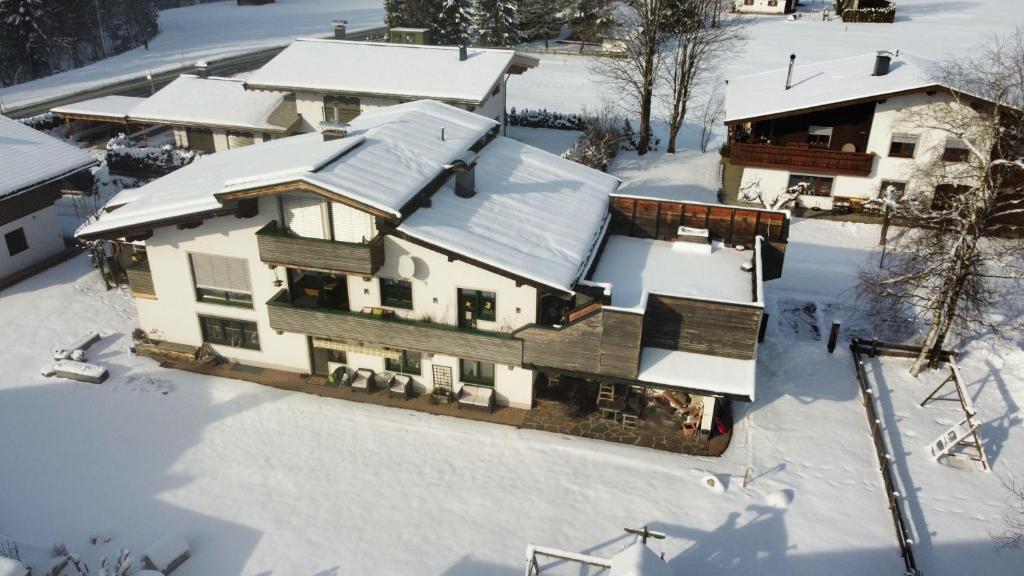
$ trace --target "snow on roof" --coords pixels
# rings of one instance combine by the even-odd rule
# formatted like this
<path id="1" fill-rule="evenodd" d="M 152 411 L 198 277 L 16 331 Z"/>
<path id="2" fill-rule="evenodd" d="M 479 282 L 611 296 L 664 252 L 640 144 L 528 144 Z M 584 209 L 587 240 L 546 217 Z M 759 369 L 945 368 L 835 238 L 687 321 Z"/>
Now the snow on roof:
<path id="1" fill-rule="evenodd" d="M 293 109 L 282 122 L 271 117 L 284 102 L 285 94 L 281 92 L 245 90 L 243 80 L 215 77 L 203 78 L 192 75 L 182 75 L 128 112 L 131 120 L 173 124 L 197 124 L 279 132 L 286 130 L 298 118 Z"/>
<path id="2" fill-rule="evenodd" d="M 726 87 L 725 118 L 726 123 L 867 98 L 940 85 L 930 75 L 933 64 L 931 60 L 905 53 L 893 57 L 889 73 L 881 76 L 872 75 L 877 54 L 873 52 L 840 59 L 817 62 L 794 66 L 791 89 L 785 90 L 788 67 L 747 76 L 729 79 Z"/>
<path id="3" fill-rule="evenodd" d="M 399 230 L 411 236 L 549 286 L 571 292 L 604 233 L 609 194 L 620 184 L 616 178 L 505 137 L 498 137 L 481 151 L 475 170 L 475 195 L 470 198 L 457 197 L 451 183 L 434 194 L 430 208 L 420 208 L 399 226 Z"/>
<path id="4" fill-rule="evenodd" d="M 127 118 L 130 110 L 147 99 L 143 97 L 137 97 L 112 95 L 72 103 L 53 108 L 50 112 L 62 115 L 76 115 L 102 117 L 122 120 Z"/>
<path id="5" fill-rule="evenodd" d="M 650 293 L 745 303 L 755 303 L 752 287 L 752 272 L 742 271 L 740 266 L 756 256 L 753 250 L 738 251 L 715 241 L 711 246 L 684 242 L 673 242 L 615 235 L 609 236 L 592 278 L 594 282 L 611 284 L 612 288 L 611 306 L 641 311 L 645 309 L 647 297 Z"/>
<path id="6" fill-rule="evenodd" d="M 0 116 L 0 197 L 8 195 L 52 181 L 99 163 L 93 155 L 25 125 L 20 122 Z"/>
<path id="7" fill-rule="evenodd" d="M 285 182 L 304 181 L 400 217 L 400 209 L 420 190 L 453 161 L 496 125 L 492 120 L 433 101 L 417 101 L 365 113 L 352 122 L 347 138 L 326 141 L 317 133 L 295 136 L 207 155 L 187 166 L 135 190 L 121 192 L 108 203 L 108 209 L 115 208 L 79 229 L 77 235 L 93 235 L 221 209 L 217 194 L 260 187 Z"/>
<path id="8" fill-rule="evenodd" d="M 637 379 L 650 384 L 672 386 L 697 391 L 704 391 L 750 401 L 754 401 L 755 391 L 756 359 L 737 359 L 711 355 L 650 347 L 641 348 L 640 363 Z"/>
<path id="9" fill-rule="evenodd" d="M 661 557 L 645 544 L 637 541 L 614 556 L 611 561 L 609 576 L 674 576 L 674 572 Z"/>
<path id="10" fill-rule="evenodd" d="M 431 98 L 479 103 L 484 101 L 514 60 L 521 65 L 532 67 L 537 65 L 537 59 L 518 55 L 512 50 L 468 48 L 468 60 L 459 61 L 459 47 L 449 47 L 299 38 L 269 62 L 251 75 L 245 84 L 249 88 L 384 95 L 391 95 L 412 98 Z"/>

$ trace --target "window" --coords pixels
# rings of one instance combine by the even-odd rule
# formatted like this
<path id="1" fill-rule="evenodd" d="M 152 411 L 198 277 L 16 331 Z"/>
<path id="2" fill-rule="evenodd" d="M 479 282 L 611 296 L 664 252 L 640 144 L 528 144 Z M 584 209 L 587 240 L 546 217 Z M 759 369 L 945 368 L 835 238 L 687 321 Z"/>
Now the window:
<path id="1" fill-rule="evenodd" d="M 197 300 L 204 302 L 247 307 L 252 308 L 252 292 L 248 264 L 246 259 L 193 253 L 189 254 Z"/>
<path id="2" fill-rule="evenodd" d="M 415 375 L 419 375 L 422 373 L 421 358 L 421 353 L 410 351 L 401 351 L 399 359 L 393 359 L 389 357 L 385 359 L 385 369 L 389 371 Z"/>
<path id="3" fill-rule="evenodd" d="M 934 191 L 931 206 L 932 210 L 947 210 L 953 207 L 954 199 L 958 196 L 968 191 L 970 187 L 963 185 L 956 185 L 947 183 L 937 185 Z"/>
<path id="4" fill-rule="evenodd" d="M 460 380 L 464 382 L 479 385 L 493 386 L 495 379 L 495 367 L 493 363 L 482 362 L 470 360 L 460 359 Z"/>
<path id="5" fill-rule="evenodd" d="M 754 2 L 752 1 L 754 0 L 744 0 L 744 5 L 747 6 L 752 6 Z"/>
<path id="6" fill-rule="evenodd" d="M 942 157 L 944 161 L 951 162 L 965 162 L 968 157 L 968 150 L 965 144 L 959 141 L 948 141 L 945 146 Z"/>
<path id="7" fill-rule="evenodd" d="M 778 4 L 778 0 L 768 0 L 768 1 L 767 5 L 770 7 L 776 7 Z"/>
<path id="8" fill-rule="evenodd" d="M 254 350 L 260 350 L 260 346 L 257 325 L 253 322 L 199 315 L 204 342 Z"/>
<path id="9" fill-rule="evenodd" d="M 23 228 L 18 228 L 5 234 L 5 241 L 10 256 L 13 256 L 28 249 L 27 239 Z"/>
<path id="10" fill-rule="evenodd" d="M 827 177 L 800 175 L 791 175 L 789 179 L 788 188 L 792 188 L 800 184 L 806 184 L 805 194 L 815 196 L 830 196 L 832 190 L 833 178 Z"/>
<path id="11" fill-rule="evenodd" d="M 882 180 L 879 190 L 881 194 L 884 195 L 889 187 L 893 188 L 896 197 L 901 197 L 905 192 L 907 184 L 903 182 L 886 180 Z"/>
<path id="12" fill-rule="evenodd" d="M 833 129 L 832 127 L 816 126 L 809 126 L 807 141 L 809 145 L 813 147 L 829 148 Z"/>
<path id="13" fill-rule="evenodd" d="M 360 114 L 360 101 L 358 97 L 328 96 L 324 96 L 323 103 L 324 120 L 327 122 L 348 123 Z"/>
<path id="14" fill-rule="evenodd" d="M 460 307 L 459 326 L 474 328 L 477 320 L 490 321 L 496 321 L 496 296 L 494 292 L 466 289 L 458 289 Z"/>
<path id="15" fill-rule="evenodd" d="M 888 155 L 891 157 L 908 158 L 913 158 L 917 143 L 917 137 L 905 135 L 893 135 Z"/>
<path id="16" fill-rule="evenodd" d="M 412 284 L 408 281 L 382 278 L 380 282 L 381 298 L 382 305 L 391 307 L 409 309 L 413 309 L 412 290 Z"/>

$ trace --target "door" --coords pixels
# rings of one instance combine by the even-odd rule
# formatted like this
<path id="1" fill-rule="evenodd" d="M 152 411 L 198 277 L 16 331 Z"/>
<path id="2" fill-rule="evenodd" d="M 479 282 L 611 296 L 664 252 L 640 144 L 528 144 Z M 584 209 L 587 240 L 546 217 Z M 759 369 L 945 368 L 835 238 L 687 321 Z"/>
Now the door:
<path id="1" fill-rule="evenodd" d="M 285 226 L 291 233 L 301 237 L 325 239 L 322 208 L 323 202 L 320 198 L 314 196 L 294 195 L 283 195 L 281 199 L 281 207 Z"/>
<path id="2" fill-rule="evenodd" d="M 459 322 L 459 327 L 464 328 L 476 328 L 477 322 L 477 313 L 479 306 L 479 293 L 475 290 L 469 290 L 459 289 L 459 303 L 460 307 Z"/>

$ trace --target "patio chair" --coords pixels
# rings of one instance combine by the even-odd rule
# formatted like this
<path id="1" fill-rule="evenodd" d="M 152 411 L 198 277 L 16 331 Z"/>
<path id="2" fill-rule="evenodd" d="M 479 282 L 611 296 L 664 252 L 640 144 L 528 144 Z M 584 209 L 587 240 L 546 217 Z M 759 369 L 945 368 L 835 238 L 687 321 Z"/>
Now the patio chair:
<path id="1" fill-rule="evenodd" d="M 386 390 L 390 389 L 391 386 L 395 377 L 395 373 L 388 371 L 384 371 L 375 375 L 375 384 L 377 388 Z"/>
<path id="2" fill-rule="evenodd" d="M 342 365 L 336 368 L 328 377 L 328 384 L 332 386 L 342 386 L 350 384 L 350 378 L 347 367 L 348 366 Z"/>
<path id="3" fill-rule="evenodd" d="M 459 392 L 458 405 L 459 410 L 464 407 L 491 412 L 493 412 L 494 406 L 494 389 L 487 386 L 477 386 L 468 384 L 464 384 Z"/>
<path id="4" fill-rule="evenodd" d="M 412 387 L 412 380 L 411 376 L 403 374 L 395 375 L 388 390 L 389 398 L 396 396 L 396 395 L 404 397 L 405 400 L 408 400 L 410 396 Z"/>
<path id="5" fill-rule="evenodd" d="M 369 393 L 374 389 L 374 371 L 370 369 L 359 369 L 355 371 L 355 376 L 352 381 L 351 386 L 354 391 L 361 391 Z"/>

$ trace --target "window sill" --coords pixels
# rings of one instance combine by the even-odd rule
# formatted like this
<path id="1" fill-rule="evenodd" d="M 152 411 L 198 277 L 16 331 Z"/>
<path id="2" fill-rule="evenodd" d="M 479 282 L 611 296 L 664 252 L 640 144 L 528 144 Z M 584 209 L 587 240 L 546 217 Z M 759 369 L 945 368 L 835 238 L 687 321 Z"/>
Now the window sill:
<path id="1" fill-rule="evenodd" d="M 460 382 L 464 384 L 475 386 L 488 387 L 493 388 L 496 384 L 492 381 L 488 382 L 483 380 L 478 380 L 471 377 L 460 376 Z"/>
<path id="2" fill-rule="evenodd" d="M 197 299 L 196 303 L 209 304 L 234 308 L 253 310 L 254 308 L 252 303 L 236 302 L 219 300 Z"/>

